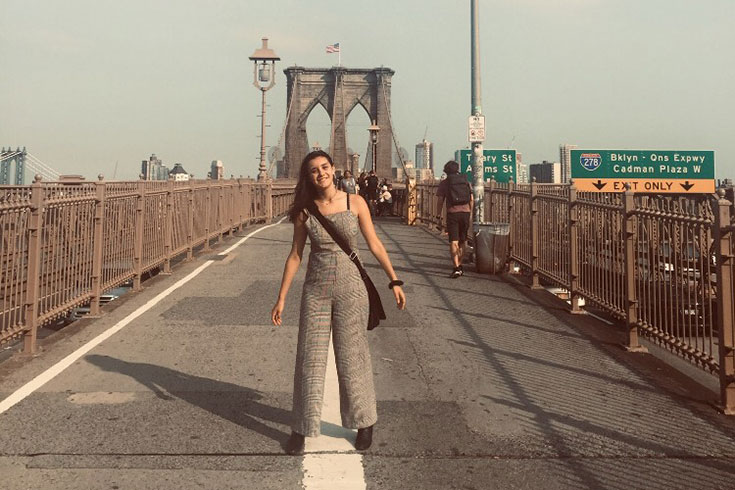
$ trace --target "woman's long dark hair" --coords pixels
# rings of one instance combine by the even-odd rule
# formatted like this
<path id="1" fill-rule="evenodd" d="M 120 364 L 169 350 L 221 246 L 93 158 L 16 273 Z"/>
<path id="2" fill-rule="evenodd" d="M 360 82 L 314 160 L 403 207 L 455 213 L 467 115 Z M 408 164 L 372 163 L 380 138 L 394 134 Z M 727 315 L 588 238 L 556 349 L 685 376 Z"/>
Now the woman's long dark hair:
<path id="1" fill-rule="evenodd" d="M 314 159 L 321 156 L 325 158 L 329 161 L 330 165 L 334 166 L 333 160 L 329 154 L 321 150 L 315 150 L 305 156 L 301 164 L 299 178 L 295 190 L 294 202 L 289 210 L 288 215 L 290 221 L 294 222 L 299 215 L 303 212 L 309 202 L 314 201 L 317 194 L 311 181 L 310 171 L 310 167 L 309 163 Z"/>

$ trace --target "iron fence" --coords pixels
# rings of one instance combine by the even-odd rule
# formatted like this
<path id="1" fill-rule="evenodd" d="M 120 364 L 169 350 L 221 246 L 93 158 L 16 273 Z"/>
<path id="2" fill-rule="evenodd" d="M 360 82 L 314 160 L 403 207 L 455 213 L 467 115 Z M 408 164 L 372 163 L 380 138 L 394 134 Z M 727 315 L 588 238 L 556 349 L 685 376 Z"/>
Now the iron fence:
<path id="1" fill-rule="evenodd" d="M 35 351 L 38 328 L 69 313 L 75 307 L 89 303 L 91 315 L 99 315 L 99 300 L 103 292 L 132 280 L 133 289 L 139 289 L 142 276 L 155 268 L 170 273 L 171 261 L 185 254 L 190 260 L 197 246 L 209 251 L 211 240 L 220 241 L 224 235 L 238 230 L 250 223 L 269 220 L 286 212 L 293 198 L 293 185 L 237 179 L 175 182 L 169 181 L 46 183 L 37 180 L 33 185 L 0 187 L 0 325 L 0 344 L 23 335 L 27 352 Z"/>
<path id="2" fill-rule="evenodd" d="M 531 275 L 533 287 L 540 287 L 541 282 L 566 289 L 574 313 L 580 312 L 580 299 L 620 320 L 627 328 L 626 346 L 631 351 L 642 350 L 638 335 L 643 335 L 703 369 L 720 376 L 722 409 L 735 414 L 735 343 L 733 293 L 733 260 L 734 256 L 732 203 L 722 197 L 707 195 L 692 196 L 636 194 L 630 191 L 618 194 L 578 192 L 573 186 L 548 184 L 503 184 L 492 182 L 485 186 L 485 215 L 492 221 L 510 223 L 510 259 Z M 415 187 L 415 222 L 442 231 L 444 221 L 436 207 L 437 184 L 421 184 Z"/>

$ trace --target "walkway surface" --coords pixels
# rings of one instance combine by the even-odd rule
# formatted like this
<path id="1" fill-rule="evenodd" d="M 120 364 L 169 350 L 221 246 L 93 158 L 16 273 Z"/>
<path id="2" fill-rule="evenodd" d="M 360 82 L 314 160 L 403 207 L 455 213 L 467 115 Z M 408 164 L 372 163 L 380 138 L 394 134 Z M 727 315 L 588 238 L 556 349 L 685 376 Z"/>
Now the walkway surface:
<path id="1" fill-rule="evenodd" d="M 32 359 L 16 357 L 0 365 L 0 397 L 28 395 L 0 415 L 0 487 L 7 489 L 289 489 L 293 488 L 446 489 L 686 489 L 735 488 L 735 423 L 706 404 L 714 397 L 650 355 L 625 353 L 619 346 L 619 332 L 593 318 L 568 315 L 562 302 L 544 291 L 532 291 L 516 280 L 469 273 L 456 281 L 448 278 L 446 241 L 424 230 L 384 220 L 376 226 L 406 287 L 409 308 L 402 313 L 394 308 L 385 277 L 363 247 L 363 256 L 384 297 L 388 318 L 370 337 L 379 413 L 373 448 L 361 455 L 352 450 L 353 432 L 339 428 L 335 373 L 328 374 L 322 437 L 308 440 L 306 457 L 284 456 L 283 446 L 288 437 L 299 298 L 306 264 L 301 269 L 288 299 L 282 328 L 271 327 L 269 319 L 291 238 L 291 226 L 285 223 L 262 229 L 224 256 L 208 263 L 206 259 L 234 245 L 238 238 L 228 239 L 211 254 L 177 267 L 174 274 L 149 280 L 143 292 L 122 296 L 102 318 L 81 320 L 43 341 L 44 353 Z M 49 368 L 59 373 L 37 389 L 18 394 L 18 389 Z M 84 345 L 114 327 L 120 330 L 90 349 Z M 81 347 L 89 351 L 66 360 L 66 369 L 52 367 Z"/>

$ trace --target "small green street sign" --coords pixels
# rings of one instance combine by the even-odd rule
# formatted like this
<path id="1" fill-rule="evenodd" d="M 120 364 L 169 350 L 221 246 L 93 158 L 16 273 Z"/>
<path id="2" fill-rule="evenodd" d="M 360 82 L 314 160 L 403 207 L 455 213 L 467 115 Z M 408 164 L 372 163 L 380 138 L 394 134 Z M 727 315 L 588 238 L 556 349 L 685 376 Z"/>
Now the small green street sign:
<path id="1" fill-rule="evenodd" d="M 483 149 L 484 169 L 484 179 L 486 182 L 493 179 L 497 182 L 507 183 L 511 178 L 515 183 L 516 179 L 516 150 L 502 149 Z M 469 181 L 473 182 L 472 161 L 472 150 L 465 149 L 455 151 L 455 158 L 460 165 L 460 172 L 467 175 Z"/>

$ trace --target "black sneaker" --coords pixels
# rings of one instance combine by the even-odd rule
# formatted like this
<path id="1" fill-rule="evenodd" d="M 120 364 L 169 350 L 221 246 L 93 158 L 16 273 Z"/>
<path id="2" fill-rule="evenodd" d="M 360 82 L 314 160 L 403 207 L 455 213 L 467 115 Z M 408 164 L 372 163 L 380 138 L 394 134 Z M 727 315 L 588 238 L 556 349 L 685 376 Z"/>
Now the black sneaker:
<path id="1" fill-rule="evenodd" d="M 459 268 L 455 268 L 449 277 L 453 279 L 459 278 L 459 277 L 463 275 L 463 273 L 461 269 Z"/>
<path id="2" fill-rule="evenodd" d="M 367 450 L 371 446 L 372 442 L 373 428 L 375 426 L 370 426 L 370 427 L 358 429 L 355 445 L 355 448 L 359 451 Z"/>
<path id="3" fill-rule="evenodd" d="M 305 436 L 298 433 L 293 430 L 287 443 L 286 448 L 286 453 L 290 455 L 303 455 L 305 447 Z"/>

